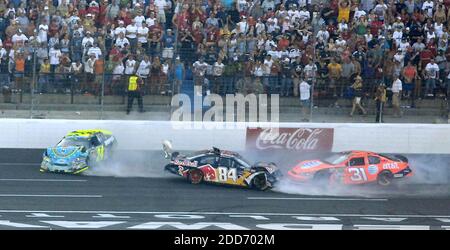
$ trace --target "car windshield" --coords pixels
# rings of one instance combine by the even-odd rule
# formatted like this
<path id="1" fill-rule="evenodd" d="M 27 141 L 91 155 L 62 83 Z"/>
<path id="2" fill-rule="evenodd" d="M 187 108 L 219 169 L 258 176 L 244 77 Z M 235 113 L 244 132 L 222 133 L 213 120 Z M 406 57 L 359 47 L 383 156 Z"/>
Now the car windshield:
<path id="1" fill-rule="evenodd" d="M 325 163 L 334 165 L 339 164 L 343 162 L 348 159 L 349 154 L 347 153 L 338 153 L 340 154 L 335 154 L 328 157 L 323 160 Z"/>
<path id="2" fill-rule="evenodd" d="M 83 147 L 89 148 L 89 142 L 88 138 L 76 137 L 68 137 L 66 138 L 65 138 L 56 146 L 61 147 L 80 146 L 85 146 Z"/>

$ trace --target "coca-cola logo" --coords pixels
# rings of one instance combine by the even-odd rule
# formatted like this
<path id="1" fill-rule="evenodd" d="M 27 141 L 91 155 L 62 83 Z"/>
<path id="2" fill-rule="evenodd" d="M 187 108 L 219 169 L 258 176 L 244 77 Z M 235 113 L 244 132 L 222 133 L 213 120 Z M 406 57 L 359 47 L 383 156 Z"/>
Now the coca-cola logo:
<path id="1" fill-rule="evenodd" d="M 260 128 L 250 129 L 247 129 L 247 147 L 254 149 L 261 150 L 279 149 L 282 150 L 305 151 L 330 151 L 332 147 L 334 130 L 327 128 Z"/>

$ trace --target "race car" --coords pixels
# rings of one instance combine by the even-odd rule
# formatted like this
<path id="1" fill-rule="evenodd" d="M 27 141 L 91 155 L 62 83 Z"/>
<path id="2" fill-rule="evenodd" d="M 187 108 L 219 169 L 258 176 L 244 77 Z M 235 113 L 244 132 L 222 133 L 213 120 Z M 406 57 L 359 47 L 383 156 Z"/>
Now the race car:
<path id="1" fill-rule="evenodd" d="M 351 151 L 347 152 L 342 152 L 334 154 L 322 160 L 309 160 L 300 162 L 288 172 L 288 178 L 292 180 L 300 182 L 317 181 L 326 181 L 330 183 L 350 184 L 361 184 L 375 182 L 382 186 L 387 186 L 391 184 L 393 179 L 412 175 L 412 171 L 409 166 L 408 159 L 401 155 L 395 155 L 391 156 L 364 151 Z"/>
<path id="2" fill-rule="evenodd" d="M 252 165 L 238 153 L 230 151 L 221 150 L 217 148 L 213 147 L 213 149 L 200 151 L 188 156 L 180 155 L 179 152 L 172 152 L 172 147 L 170 141 L 164 141 L 163 146 L 166 158 L 170 158 L 170 163 L 165 166 L 165 170 L 176 175 L 184 177 L 192 184 L 198 184 L 203 182 L 225 184 L 253 188 L 259 190 L 263 190 L 271 188 L 281 177 L 281 173 L 277 166 L 273 163 L 267 163 L 259 162 Z"/>
<path id="3" fill-rule="evenodd" d="M 117 144 L 117 141 L 110 131 L 95 129 L 93 130 L 79 130 L 68 133 L 56 146 L 47 148 L 43 155 L 43 160 L 40 169 L 41 172 L 51 172 L 64 173 L 79 174 L 102 161 L 110 158 Z"/>

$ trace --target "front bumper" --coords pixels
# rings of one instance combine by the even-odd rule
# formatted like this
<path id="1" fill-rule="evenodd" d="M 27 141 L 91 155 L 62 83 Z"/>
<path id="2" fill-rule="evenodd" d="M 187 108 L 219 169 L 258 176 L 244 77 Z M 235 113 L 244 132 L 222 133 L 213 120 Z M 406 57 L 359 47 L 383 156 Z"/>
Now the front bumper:
<path id="1" fill-rule="evenodd" d="M 66 174 L 79 174 L 85 171 L 90 167 L 85 164 L 83 164 L 75 166 L 71 165 L 67 166 L 58 166 L 46 161 L 41 162 L 40 172 L 65 173 Z"/>

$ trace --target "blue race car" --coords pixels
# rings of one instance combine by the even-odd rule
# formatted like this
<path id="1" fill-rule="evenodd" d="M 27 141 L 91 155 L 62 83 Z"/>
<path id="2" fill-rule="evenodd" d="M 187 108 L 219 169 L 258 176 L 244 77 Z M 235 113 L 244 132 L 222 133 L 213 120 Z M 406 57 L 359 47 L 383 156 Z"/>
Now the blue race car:
<path id="1" fill-rule="evenodd" d="M 65 173 L 78 174 L 100 162 L 110 158 L 117 144 L 117 141 L 110 131 L 104 130 L 78 130 L 69 133 L 54 147 L 48 147 L 44 153 L 40 169 L 41 172 L 50 172 Z"/>

